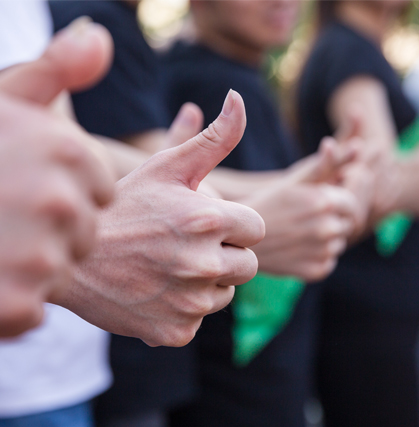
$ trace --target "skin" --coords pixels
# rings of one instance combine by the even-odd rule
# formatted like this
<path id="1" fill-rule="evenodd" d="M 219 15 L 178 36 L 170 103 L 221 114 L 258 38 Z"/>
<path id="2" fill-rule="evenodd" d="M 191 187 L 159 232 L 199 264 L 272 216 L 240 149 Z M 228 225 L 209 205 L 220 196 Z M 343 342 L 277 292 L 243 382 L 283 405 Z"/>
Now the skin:
<path id="1" fill-rule="evenodd" d="M 146 163 L 118 182 L 115 203 L 101 215 L 98 228 L 98 243 L 95 252 L 76 270 L 73 285 L 60 303 L 88 321 L 114 333 L 138 337 L 150 345 L 182 346 L 189 342 L 194 336 L 204 316 L 221 309 L 230 302 L 234 294 L 234 286 L 250 280 L 257 272 L 257 259 L 253 252 L 246 248 L 261 240 L 264 234 L 264 224 L 259 215 L 249 208 L 230 202 L 210 198 L 196 192 L 199 184 L 215 165 L 231 151 L 241 138 L 245 125 L 244 105 L 240 95 L 231 91 L 227 97 L 223 111 L 213 124 L 197 136 L 177 147 L 163 151 L 154 156 Z"/>
<path id="2" fill-rule="evenodd" d="M 299 16 L 300 1 L 290 0 L 242 1 L 229 0 L 221 2 L 216 2 L 208 0 L 200 1 L 191 0 L 191 5 L 199 41 L 209 46 L 221 54 L 236 60 L 253 65 L 260 65 L 268 49 L 284 45 L 289 41 Z"/>
<path id="3" fill-rule="evenodd" d="M 349 240 L 363 228 L 369 199 L 367 189 L 369 181 L 367 168 L 358 167 L 357 174 L 364 177 L 362 197 L 353 193 L 361 187 L 347 163 L 355 158 L 339 153 L 340 147 L 329 142 L 325 153 L 319 153 L 310 159 L 299 162 L 288 170 L 264 173 L 238 172 L 222 169 L 210 174 L 208 181 L 225 197 L 247 205 L 258 211 L 266 222 L 266 238 L 253 248 L 258 257 L 260 268 L 264 271 L 280 275 L 296 275 L 308 281 L 314 281 L 325 277 L 335 268 L 338 257 L 345 249 Z M 298 18 L 300 2 L 276 0 L 264 1 L 192 1 L 191 5 L 198 41 L 224 56 L 254 66 L 260 66 L 268 50 L 288 43 Z M 350 147 L 343 147 L 343 153 Z M 348 188 L 343 188 L 342 184 L 347 184 Z M 307 164 L 313 169 L 308 171 Z M 344 157 L 346 161 L 338 161 Z"/>
<path id="4" fill-rule="evenodd" d="M 108 60 L 102 57 L 102 51 L 111 49 L 109 36 L 101 29 L 95 27 L 80 35 L 77 24 L 59 35 L 45 55 L 38 61 L 9 69 L 0 75 L 0 123 L 2 143 L 0 149 L 0 228 L 1 232 L 0 247 L 0 336 L 10 336 L 18 334 L 38 324 L 43 317 L 43 302 L 62 292 L 69 282 L 71 270 L 77 261 L 91 250 L 95 234 L 95 224 L 99 207 L 109 202 L 113 193 L 114 174 L 100 145 L 71 122 L 51 113 L 46 104 L 61 90 L 68 87 L 82 87 L 98 79 L 108 66 Z M 77 60 L 67 69 L 52 66 L 50 55 L 57 55 L 63 49 L 70 55 L 77 51 Z M 51 86 L 40 85 L 39 75 L 51 81 Z"/>
<path id="5" fill-rule="evenodd" d="M 10 272 L 1 275 L 1 322 L 3 335 L 14 335 L 36 325 L 42 317 L 42 302 L 46 300 L 63 306 L 103 329 L 140 338 L 151 345 L 183 345 L 192 339 L 204 316 L 222 308 L 229 303 L 234 293 L 234 286 L 249 280 L 257 271 L 257 260 L 253 252 L 245 248 L 259 242 L 264 236 L 264 223 L 257 213 L 246 207 L 211 198 L 195 192 L 199 183 L 210 170 L 233 149 L 242 136 L 245 125 L 244 104 L 239 94 L 230 92 L 223 111 L 211 127 L 179 147 L 160 153 L 116 184 L 114 202 L 99 215 L 95 249 L 88 258 L 76 267 L 74 260 L 88 251 L 93 235 L 88 226 L 92 221 L 77 222 L 75 218 L 80 207 L 93 209 L 93 202 L 63 198 L 62 169 L 55 164 L 51 167 L 57 176 L 40 167 L 46 176 L 42 183 L 53 183 L 54 194 L 59 193 L 58 204 L 42 203 L 31 193 L 36 215 L 41 212 L 38 224 L 19 193 L 13 211 L 4 216 L 4 231 L 10 230 L 9 224 L 21 227 L 19 214 L 30 214 L 23 229 L 31 240 L 22 245 L 22 235 L 14 244 L 17 255 L 7 246 L 2 247 Z M 0 82 L 2 92 L 25 104 L 18 105 L 16 114 L 23 114 L 29 108 L 27 127 L 11 121 L 9 131 L 24 134 L 29 131 L 30 137 L 19 139 L 32 141 L 34 158 L 41 157 L 49 146 L 63 148 L 51 152 L 77 172 L 75 180 L 96 204 L 108 201 L 113 189 L 113 178 L 99 160 L 107 157 L 103 146 L 73 123 L 43 108 L 63 89 L 79 89 L 101 74 L 99 69 L 110 62 L 112 50 L 108 33 L 100 26 L 84 22 L 71 32 L 70 39 L 65 32 L 57 36 L 40 60 L 10 69 Z M 55 277 L 48 265 L 54 263 L 38 252 L 45 247 L 54 255 L 65 238 L 47 239 L 45 231 L 49 226 L 82 245 L 58 271 L 60 290 L 47 285 Z M 14 177 L 7 177 L 7 186 L 15 180 L 19 184 L 17 168 L 13 167 Z M 30 172 L 21 187 L 28 193 L 27 180 L 38 182 Z M 64 268 L 67 276 L 71 269 L 71 279 L 67 286 L 62 286 Z M 185 135 L 183 127 L 178 124 L 172 133 Z M 65 259 L 72 246 L 62 244 Z M 13 275 L 30 279 L 29 283 L 16 281 Z M 30 155 L 24 164 L 33 164 Z"/>

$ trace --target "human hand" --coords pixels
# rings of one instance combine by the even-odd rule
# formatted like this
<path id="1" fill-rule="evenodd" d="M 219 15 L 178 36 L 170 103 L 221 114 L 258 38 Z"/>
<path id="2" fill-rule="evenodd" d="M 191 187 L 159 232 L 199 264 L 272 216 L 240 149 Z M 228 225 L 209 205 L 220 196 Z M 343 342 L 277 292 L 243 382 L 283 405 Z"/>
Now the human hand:
<path id="1" fill-rule="evenodd" d="M 353 217 L 353 230 L 348 240 L 351 243 L 356 242 L 362 236 L 369 231 L 372 225 L 370 221 L 373 202 L 374 201 L 375 179 L 373 172 L 362 162 L 357 161 L 347 165 L 342 169 L 341 176 L 340 186 L 350 191 L 354 196 L 357 202 L 357 207 L 355 215 Z"/>
<path id="2" fill-rule="evenodd" d="M 277 184 L 251 195 L 242 202 L 260 213 L 266 224 L 266 235 L 263 241 L 252 248 L 258 257 L 260 270 L 275 274 L 297 276 L 307 281 L 315 281 L 324 278 L 335 268 L 338 256 L 345 250 L 348 238 L 354 229 L 354 218 L 357 214 L 357 203 L 350 191 L 328 183 L 340 180 L 342 167 L 354 158 L 356 152 L 350 147 L 342 149 L 329 138 L 324 140 L 318 153 L 297 163 L 287 170 L 285 174 L 277 180 Z"/>
<path id="3" fill-rule="evenodd" d="M 100 161 L 86 146 L 96 146 L 94 141 L 76 125 L 52 114 L 46 106 L 63 88 L 80 88 L 97 80 L 107 67 L 111 51 L 111 41 L 105 30 L 96 26 L 80 28 L 79 24 L 57 36 L 40 60 L 11 68 L 0 75 L 0 201 L 0 336 L 13 336 L 35 326 L 41 321 L 43 313 L 43 303 L 67 284 L 73 264 L 90 250 L 93 243 L 97 208 L 110 201 L 113 191 L 113 176 L 103 157 Z"/>
<path id="4" fill-rule="evenodd" d="M 260 241 L 264 234 L 264 224 L 259 215 L 249 208 L 230 202 L 212 199 L 196 192 L 200 182 L 234 147 L 242 137 L 245 125 L 244 104 L 239 94 L 232 91 L 228 94 L 221 114 L 209 128 L 180 146 L 160 152 L 117 184 L 115 202 L 102 213 L 98 231 L 99 237 L 96 249 L 77 269 L 73 286 L 58 302 L 99 327 L 118 334 L 138 337 L 150 345 L 182 346 L 188 343 L 194 336 L 204 316 L 221 309 L 231 301 L 235 286 L 248 281 L 257 273 L 257 259 L 253 252 L 246 248 Z"/>
<path id="5" fill-rule="evenodd" d="M 355 240 L 362 234 L 370 229 L 382 219 L 394 211 L 399 209 L 405 204 L 402 200 L 405 186 L 403 162 L 396 158 L 395 139 L 384 139 L 376 142 L 376 136 L 370 135 L 368 128 L 368 116 L 360 104 L 352 104 L 348 110 L 347 118 L 344 124 L 337 132 L 335 136 L 341 146 L 356 144 L 358 148 L 357 160 L 343 169 L 341 185 L 353 192 L 358 201 L 359 213 L 354 232 L 351 240 Z"/>

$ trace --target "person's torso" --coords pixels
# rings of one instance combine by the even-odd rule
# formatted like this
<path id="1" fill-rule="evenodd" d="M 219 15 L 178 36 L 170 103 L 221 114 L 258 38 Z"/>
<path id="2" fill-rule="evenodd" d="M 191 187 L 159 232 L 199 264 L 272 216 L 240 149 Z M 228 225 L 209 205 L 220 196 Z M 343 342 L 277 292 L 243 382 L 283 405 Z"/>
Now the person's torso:
<path id="1" fill-rule="evenodd" d="M 391 110 L 399 134 L 415 120 L 415 111 L 403 94 L 399 78 L 378 48 L 370 41 L 343 24 L 334 23 L 324 30 L 314 47 L 303 72 L 299 87 L 298 106 L 301 141 L 306 153 L 315 152 L 322 137 L 332 134 L 334 130 L 327 117 L 327 105 L 331 96 L 340 85 L 349 79 L 359 75 L 372 77 L 378 79 L 386 89 Z M 419 225 L 414 222 L 403 242 L 392 256 L 384 257 L 377 252 L 376 245 L 376 237 L 372 236 L 346 252 L 340 260 L 337 270 L 326 280 L 328 292 L 332 293 L 343 301 L 350 296 L 352 300 L 394 315 L 416 315 L 419 298 L 419 267 L 417 249 L 419 242 Z"/>

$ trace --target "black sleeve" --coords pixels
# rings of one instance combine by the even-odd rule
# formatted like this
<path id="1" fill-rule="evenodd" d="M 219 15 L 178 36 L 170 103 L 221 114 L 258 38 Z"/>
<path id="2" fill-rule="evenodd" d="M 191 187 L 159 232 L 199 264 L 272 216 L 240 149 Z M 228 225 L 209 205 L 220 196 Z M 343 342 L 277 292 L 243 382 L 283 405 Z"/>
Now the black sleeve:
<path id="1" fill-rule="evenodd" d="M 342 27 L 329 34 L 329 39 L 323 49 L 325 53 L 324 62 L 328 66 L 322 78 L 323 84 L 323 92 L 322 96 L 325 101 L 325 109 L 329 99 L 339 86 L 351 78 L 358 76 L 367 76 L 375 78 L 382 83 L 386 91 L 397 129 L 399 133 L 413 121 L 415 117 L 415 113 L 407 98 L 403 95 L 400 79 L 385 58 L 377 46 L 374 45 L 372 41 L 368 40 L 349 28 Z"/>
<path id="2" fill-rule="evenodd" d="M 300 139 L 304 150 L 307 154 L 316 151 L 322 137 L 333 134 L 335 130 L 329 121 L 326 112 L 330 98 L 340 85 L 352 78 L 358 76 L 369 76 L 375 78 L 383 84 L 387 93 L 390 106 L 398 132 L 402 132 L 415 119 L 415 111 L 402 92 L 400 80 L 377 46 L 351 29 L 339 24 L 334 24 L 325 30 L 318 39 L 306 64 L 299 83 L 298 98 L 298 115 Z"/>
<path id="3" fill-rule="evenodd" d="M 120 137 L 157 128 L 164 128 L 169 126 L 168 114 L 165 107 L 161 91 L 160 68 L 157 57 L 147 44 L 136 21 L 135 12 L 121 2 L 115 1 L 76 1 L 72 2 L 64 1 L 51 1 L 50 5 L 56 31 L 69 24 L 72 20 L 84 15 L 90 16 L 93 20 L 105 26 L 110 32 L 113 38 L 115 47 L 114 61 L 108 74 L 99 84 L 89 90 L 72 95 L 75 112 L 80 124 L 90 132 L 110 137 Z"/>

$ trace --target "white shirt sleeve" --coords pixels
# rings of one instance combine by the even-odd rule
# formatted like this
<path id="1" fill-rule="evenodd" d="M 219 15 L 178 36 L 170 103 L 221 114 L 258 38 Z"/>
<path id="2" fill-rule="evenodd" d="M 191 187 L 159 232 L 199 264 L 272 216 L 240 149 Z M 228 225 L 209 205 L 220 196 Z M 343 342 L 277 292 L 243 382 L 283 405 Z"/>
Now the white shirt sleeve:
<path id="1" fill-rule="evenodd" d="M 15 64 L 30 61 L 40 56 L 46 47 L 52 34 L 52 22 L 47 3 L 42 0 L 0 0 L 0 70 Z"/>

